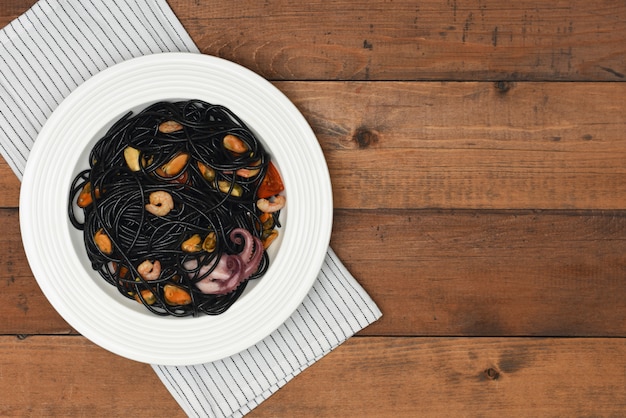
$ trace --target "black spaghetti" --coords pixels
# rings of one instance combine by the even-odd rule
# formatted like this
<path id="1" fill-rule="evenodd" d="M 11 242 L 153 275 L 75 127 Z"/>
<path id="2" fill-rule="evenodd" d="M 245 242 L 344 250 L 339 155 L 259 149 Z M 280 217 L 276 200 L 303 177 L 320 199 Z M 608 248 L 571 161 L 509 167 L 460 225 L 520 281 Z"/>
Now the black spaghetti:
<path id="1" fill-rule="evenodd" d="M 93 268 L 125 297 L 136 300 L 158 315 L 186 316 L 203 314 L 216 315 L 224 312 L 239 298 L 249 280 L 259 279 L 268 269 L 269 259 L 265 250 L 277 235 L 278 216 L 285 203 L 282 181 L 268 154 L 253 132 L 229 108 L 196 100 L 175 102 L 159 102 L 135 114 L 129 113 L 117 121 L 95 145 L 89 155 L 89 169 L 80 172 L 71 184 L 68 209 L 71 223 L 83 232 L 85 248 Z"/>

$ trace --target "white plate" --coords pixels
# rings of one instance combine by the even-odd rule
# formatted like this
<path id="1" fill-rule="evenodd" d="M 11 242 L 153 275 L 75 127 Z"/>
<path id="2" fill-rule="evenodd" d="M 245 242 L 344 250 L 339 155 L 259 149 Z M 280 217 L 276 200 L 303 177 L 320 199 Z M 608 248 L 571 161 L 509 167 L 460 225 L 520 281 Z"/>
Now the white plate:
<path id="1" fill-rule="evenodd" d="M 332 194 L 329 173 L 320 146 L 310 127 L 295 106 L 273 85 L 256 74 L 234 63 L 206 55 L 185 53 L 168 53 L 140 57 L 116 65 L 96 75 L 77 88 L 56 109 L 43 128 L 30 154 L 21 189 L 20 202 L 20 223 L 24 245 L 30 266 L 41 289 L 54 307 L 70 325 L 90 340 L 113 353 L 142 362 L 167 365 L 189 365 L 212 361 L 232 355 L 257 343 L 282 324 L 300 304 L 316 279 L 329 243 L 332 224 Z M 137 110 L 157 101 L 193 98 L 227 106 L 257 133 L 281 171 L 288 201 L 280 241 L 273 247 L 271 266 L 262 279 L 250 283 L 245 292 L 229 310 L 221 315 L 183 318 L 160 317 L 150 313 L 141 305 L 122 296 L 91 269 L 82 242 L 82 233 L 71 226 L 67 212 L 67 200 L 71 181 L 80 170 L 88 166 L 87 155 L 94 143 L 111 124 L 130 109 Z"/>

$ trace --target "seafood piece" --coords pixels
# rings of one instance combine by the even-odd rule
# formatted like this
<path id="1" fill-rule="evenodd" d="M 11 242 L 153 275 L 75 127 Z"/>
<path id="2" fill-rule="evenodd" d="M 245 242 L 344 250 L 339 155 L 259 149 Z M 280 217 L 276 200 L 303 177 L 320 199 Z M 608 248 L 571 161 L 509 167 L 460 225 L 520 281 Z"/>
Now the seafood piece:
<path id="1" fill-rule="evenodd" d="M 232 231 L 230 235 L 230 239 L 237 244 L 244 243 L 244 247 L 239 254 L 222 254 L 218 259 L 214 259 L 206 265 L 198 265 L 198 259 L 186 261 L 183 266 L 188 270 L 188 274 L 191 279 L 202 278 L 196 283 L 196 287 L 203 293 L 208 294 L 226 294 L 232 292 L 242 283 L 258 270 L 264 250 L 263 245 L 260 239 L 254 236 L 248 231 L 242 228 L 237 228 Z"/>
<path id="2" fill-rule="evenodd" d="M 183 125 L 178 122 L 171 120 L 167 120 L 169 121 L 162 122 L 159 126 L 158 128 L 159 132 L 164 133 L 171 133 L 179 131 L 183 129 Z"/>
<path id="3" fill-rule="evenodd" d="M 149 199 L 150 203 L 145 206 L 146 210 L 152 214 L 161 217 L 165 216 L 174 208 L 174 204 L 172 196 L 168 192 L 162 191 L 151 192 Z"/>
<path id="4" fill-rule="evenodd" d="M 145 260 L 137 267 L 137 271 L 141 276 L 144 280 L 151 281 L 156 280 L 159 278 L 161 271 L 161 263 L 157 260 L 153 262 L 149 260 Z"/>
<path id="5" fill-rule="evenodd" d="M 275 212 L 281 209 L 285 206 L 286 202 L 286 198 L 282 195 L 278 195 L 271 200 L 263 198 L 257 200 L 256 205 L 262 212 L 271 213 Z"/>

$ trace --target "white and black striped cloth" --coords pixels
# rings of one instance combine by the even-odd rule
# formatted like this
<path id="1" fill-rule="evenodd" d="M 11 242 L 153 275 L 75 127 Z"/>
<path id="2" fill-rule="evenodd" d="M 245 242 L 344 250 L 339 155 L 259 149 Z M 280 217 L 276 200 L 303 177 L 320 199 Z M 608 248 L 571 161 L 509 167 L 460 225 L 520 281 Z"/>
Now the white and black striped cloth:
<path id="1" fill-rule="evenodd" d="M 60 102 L 76 87 L 91 76 L 115 63 L 142 55 L 175 51 L 200 52 L 164 0 L 41 0 L 31 8 L 0 31 L 0 153 L 21 180 L 31 146 L 44 123 Z M 240 353 L 219 361 L 190 367 L 153 366 L 154 370 L 188 416 L 209 417 L 243 416 L 299 373 L 357 332 L 380 317 L 381 313 L 375 304 L 329 248 L 317 281 L 297 311 L 277 330 L 258 344 Z"/>
<path id="2" fill-rule="evenodd" d="M 240 353 L 219 361 L 189 367 L 153 366 L 157 373 L 190 416 L 207 417 L 219 417 L 242 416 L 258 405 L 299 373 L 342 343 L 354 334 L 380 317 L 381 313 L 367 294 L 344 267 L 330 247 L 317 281 L 296 312 L 278 329 L 256 345 Z"/>

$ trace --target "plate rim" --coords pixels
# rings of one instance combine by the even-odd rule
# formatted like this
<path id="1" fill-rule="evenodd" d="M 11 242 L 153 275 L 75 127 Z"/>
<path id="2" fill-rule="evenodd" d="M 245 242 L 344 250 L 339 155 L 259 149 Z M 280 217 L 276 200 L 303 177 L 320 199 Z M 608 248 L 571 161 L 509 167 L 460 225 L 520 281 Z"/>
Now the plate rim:
<path id="1" fill-rule="evenodd" d="M 73 327 L 80 333 L 96 344 L 119 355 L 141 362 L 165 365 L 188 365 L 217 360 L 237 353 L 255 344 L 270 334 L 292 315 L 305 297 L 314 283 L 326 253 L 319 248 L 329 244 L 333 217 L 332 188 L 328 167 L 319 142 L 305 118 L 291 101 L 277 88 L 266 79 L 239 64 L 217 57 L 203 54 L 180 52 L 168 52 L 133 58 L 114 65 L 98 73 L 81 84 L 63 100 L 48 119 L 41 130 L 30 152 L 20 189 L 20 227 L 27 259 L 38 285 L 58 313 Z M 113 342 L 75 318 L 81 313 L 74 312 L 65 303 L 51 286 L 49 274 L 44 267 L 38 259 L 38 253 L 42 250 L 41 243 L 34 242 L 39 233 L 33 230 L 32 220 L 37 216 L 42 217 L 36 210 L 29 208 L 33 191 L 38 183 L 38 166 L 45 157 L 43 153 L 51 141 L 60 141 L 52 135 L 67 116 L 63 114 L 82 101 L 89 98 L 102 82 L 110 82 L 116 75 L 135 67 L 139 69 L 160 69 L 173 68 L 180 71 L 182 65 L 197 66 L 215 71 L 231 71 L 248 83 L 254 84 L 262 91 L 272 91 L 272 99 L 291 110 L 289 116 L 296 118 L 293 125 L 306 132 L 306 140 L 314 139 L 314 144 L 307 144 L 314 148 L 323 162 L 324 178 L 318 178 L 314 183 L 329 200 L 320 205 L 319 210 L 326 223 L 316 232 L 320 234 L 316 253 L 310 255 L 309 266 L 315 266 L 304 273 L 303 284 L 297 288 L 296 295 L 286 309 L 281 310 L 271 325 L 229 347 L 188 357 L 179 354 L 169 357 L 158 354 L 138 353 L 135 344 Z M 150 326 L 162 323 L 161 318 L 152 314 L 144 318 Z M 190 318 L 167 318 L 166 321 L 186 321 Z M 205 319 L 202 329 L 209 328 Z M 114 120 L 108 120 L 109 125 Z M 52 280 L 61 280 L 57 277 Z"/>

